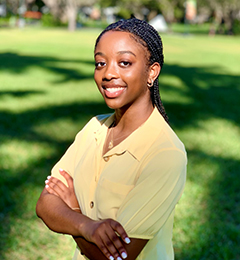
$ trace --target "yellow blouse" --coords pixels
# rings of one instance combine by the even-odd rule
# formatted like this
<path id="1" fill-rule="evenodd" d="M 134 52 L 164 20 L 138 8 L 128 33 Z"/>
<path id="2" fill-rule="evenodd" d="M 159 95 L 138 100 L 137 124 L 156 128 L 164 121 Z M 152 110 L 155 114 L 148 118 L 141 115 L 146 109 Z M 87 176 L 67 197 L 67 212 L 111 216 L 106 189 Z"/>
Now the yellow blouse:
<path id="1" fill-rule="evenodd" d="M 76 195 L 80 205 L 82 213 L 95 220 L 110 218 L 114 219 L 122 224 L 130 238 L 150 239 L 136 260 L 165 260 L 174 259 L 172 240 L 172 231 L 174 215 L 174 209 L 183 192 L 186 176 L 186 169 L 187 159 L 184 146 L 173 131 L 165 121 L 156 108 L 154 110 L 146 122 L 118 145 L 114 147 L 103 156 L 102 151 L 108 127 L 113 123 L 114 115 L 103 115 L 95 117 L 78 133 L 73 144 L 69 148 L 61 159 L 52 170 L 52 175 L 67 183 L 59 173 L 59 167 L 65 170 L 73 177 Z M 87 258 L 81 255 L 77 247 L 73 260 L 82 260 Z"/>

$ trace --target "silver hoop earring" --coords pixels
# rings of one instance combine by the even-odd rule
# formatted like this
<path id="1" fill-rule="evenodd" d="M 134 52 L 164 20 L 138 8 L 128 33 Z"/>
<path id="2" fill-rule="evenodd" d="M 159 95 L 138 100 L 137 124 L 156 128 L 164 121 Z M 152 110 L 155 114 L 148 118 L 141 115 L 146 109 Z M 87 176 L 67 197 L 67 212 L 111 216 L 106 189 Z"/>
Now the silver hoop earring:
<path id="1" fill-rule="evenodd" d="M 154 82 L 153 81 L 151 78 L 151 83 L 147 82 L 147 85 L 150 89 L 152 87 Z"/>

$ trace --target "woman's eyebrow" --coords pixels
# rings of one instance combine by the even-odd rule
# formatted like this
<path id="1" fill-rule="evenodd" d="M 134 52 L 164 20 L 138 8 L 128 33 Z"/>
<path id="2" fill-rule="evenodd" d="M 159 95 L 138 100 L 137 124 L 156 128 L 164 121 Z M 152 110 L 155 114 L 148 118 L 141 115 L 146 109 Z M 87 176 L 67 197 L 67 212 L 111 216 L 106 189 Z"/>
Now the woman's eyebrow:
<path id="1" fill-rule="evenodd" d="M 105 55 L 101 52 L 98 52 L 94 54 L 94 58 L 95 57 L 98 55 L 103 56 Z"/>
<path id="2" fill-rule="evenodd" d="M 117 54 L 127 54 L 125 53 L 130 54 L 136 57 L 136 55 L 131 51 L 126 51 L 128 50 L 124 51 L 118 51 Z M 94 54 L 94 57 L 98 56 L 96 55 L 105 56 L 104 53 L 100 52 L 98 52 Z"/>
<path id="3" fill-rule="evenodd" d="M 136 57 L 136 55 L 131 51 L 119 51 L 118 54 L 123 54 L 127 53 L 132 55 Z"/>

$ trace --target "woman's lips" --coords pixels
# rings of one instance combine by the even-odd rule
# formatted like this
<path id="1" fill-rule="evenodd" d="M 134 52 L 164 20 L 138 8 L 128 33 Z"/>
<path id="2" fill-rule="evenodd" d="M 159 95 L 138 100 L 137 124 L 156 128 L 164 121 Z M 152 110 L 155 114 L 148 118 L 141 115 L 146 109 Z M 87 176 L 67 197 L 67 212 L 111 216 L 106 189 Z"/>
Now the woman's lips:
<path id="1" fill-rule="evenodd" d="M 115 98 L 121 95 L 125 89 L 125 87 L 103 87 L 104 92 L 106 97 L 111 98 Z"/>

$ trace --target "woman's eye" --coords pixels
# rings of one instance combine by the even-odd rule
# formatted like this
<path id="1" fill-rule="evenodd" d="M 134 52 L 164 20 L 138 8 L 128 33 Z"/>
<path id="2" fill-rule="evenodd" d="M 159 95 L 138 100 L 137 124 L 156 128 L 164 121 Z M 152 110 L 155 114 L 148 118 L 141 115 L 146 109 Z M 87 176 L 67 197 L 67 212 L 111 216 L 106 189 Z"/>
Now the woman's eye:
<path id="1" fill-rule="evenodd" d="M 104 66 L 105 66 L 105 62 L 96 62 L 95 64 L 95 68 L 100 68 Z"/>
<path id="2" fill-rule="evenodd" d="M 126 67 L 130 66 L 132 64 L 130 62 L 126 61 L 121 61 L 120 64 L 121 66 Z"/>

